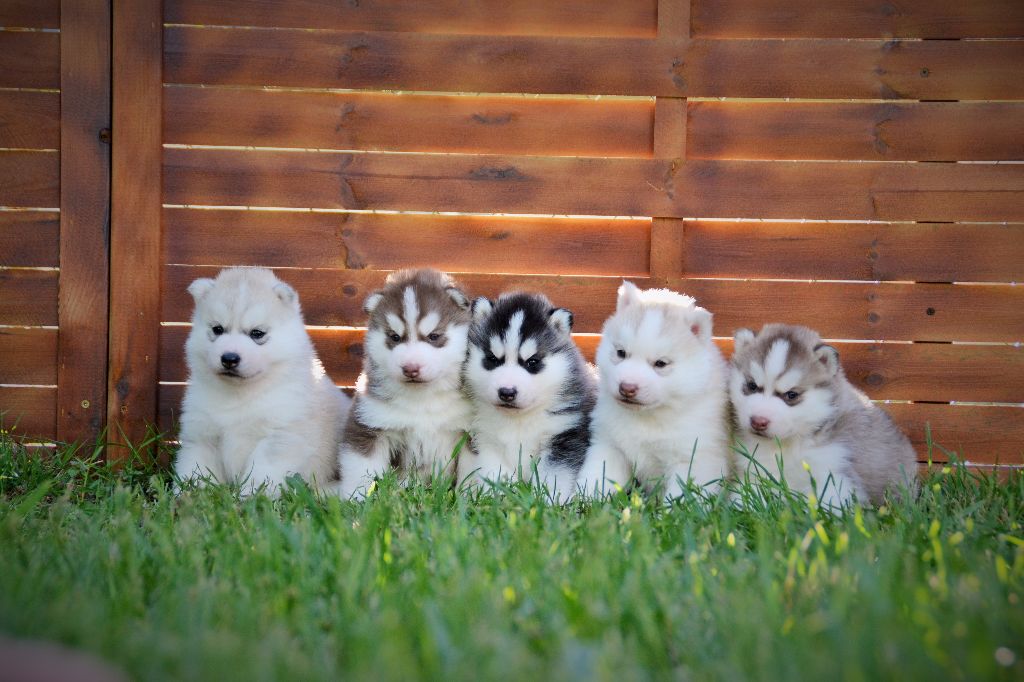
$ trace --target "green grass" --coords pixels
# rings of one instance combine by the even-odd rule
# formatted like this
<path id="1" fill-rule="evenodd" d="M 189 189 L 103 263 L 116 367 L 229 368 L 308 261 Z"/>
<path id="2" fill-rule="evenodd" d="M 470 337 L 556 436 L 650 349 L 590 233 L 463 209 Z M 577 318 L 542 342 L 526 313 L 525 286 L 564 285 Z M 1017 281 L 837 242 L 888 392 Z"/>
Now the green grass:
<path id="1" fill-rule="evenodd" d="M 43 461 L 0 439 L 0 634 L 58 641 L 96 653 L 139 679 L 610 679 L 1021 679 L 1024 675 L 1024 530 L 1024 475 L 1013 473 L 1001 483 L 955 467 L 924 482 L 919 499 L 836 516 L 807 506 L 806 501 L 766 491 L 767 501 L 739 510 L 721 500 L 687 499 L 668 507 L 626 492 L 599 503 L 554 508 L 526 485 L 472 498 L 435 487 L 400 488 L 386 478 L 364 504 L 320 499 L 299 484 L 278 500 L 244 499 L 224 488 L 194 489 L 175 499 L 166 473 L 133 463 L 117 473 L 93 458 L 63 450 Z"/>

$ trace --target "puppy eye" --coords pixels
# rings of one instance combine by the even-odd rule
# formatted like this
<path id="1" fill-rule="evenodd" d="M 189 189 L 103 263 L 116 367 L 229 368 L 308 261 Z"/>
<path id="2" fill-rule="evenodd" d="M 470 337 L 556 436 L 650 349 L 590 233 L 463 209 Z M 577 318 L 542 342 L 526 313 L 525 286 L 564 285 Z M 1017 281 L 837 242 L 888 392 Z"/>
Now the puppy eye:
<path id="1" fill-rule="evenodd" d="M 223 326 L 219 325 L 215 325 L 210 329 L 215 336 L 219 336 L 223 334 L 225 330 L 224 330 Z"/>
<path id="2" fill-rule="evenodd" d="M 787 402 L 792 402 L 796 400 L 800 397 L 800 393 L 796 391 L 791 390 L 785 393 L 784 397 Z"/>
<path id="3" fill-rule="evenodd" d="M 760 390 L 756 382 L 752 380 L 750 380 L 746 383 L 745 387 L 747 391 L 752 393 Z"/>
<path id="4" fill-rule="evenodd" d="M 659 359 L 652 364 L 656 368 L 663 368 L 669 365 L 671 363 L 668 361 L 663 359 Z"/>
<path id="5" fill-rule="evenodd" d="M 528 370 L 536 370 L 540 364 L 540 360 L 537 356 L 533 356 L 525 361 L 525 365 Z"/>
<path id="6" fill-rule="evenodd" d="M 625 359 L 627 354 L 625 350 L 620 348 L 616 350 L 616 354 L 618 358 L 623 359 Z"/>
<path id="7" fill-rule="evenodd" d="M 491 352 L 487 351 L 484 355 L 484 359 L 488 362 L 497 363 L 498 361 L 497 357 Z"/>
<path id="8" fill-rule="evenodd" d="M 435 342 L 439 340 L 441 336 L 441 334 L 437 332 L 431 332 L 427 337 L 428 341 Z"/>
<path id="9" fill-rule="evenodd" d="M 401 335 L 398 334 L 392 331 L 389 335 L 390 340 L 396 343 L 400 342 L 402 339 Z"/>
<path id="10" fill-rule="evenodd" d="M 250 331 L 249 335 L 252 340 L 257 341 L 263 338 L 267 333 L 259 329 L 254 329 Z"/>

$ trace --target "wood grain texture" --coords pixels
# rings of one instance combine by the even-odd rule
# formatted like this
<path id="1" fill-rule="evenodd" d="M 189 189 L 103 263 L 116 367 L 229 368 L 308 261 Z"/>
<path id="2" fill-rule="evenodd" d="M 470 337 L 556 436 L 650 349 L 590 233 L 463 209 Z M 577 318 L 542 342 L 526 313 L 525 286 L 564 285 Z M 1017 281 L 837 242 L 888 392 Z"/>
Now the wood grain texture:
<path id="1" fill-rule="evenodd" d="M 203 210 L 164 209 L 163 251 L 166 262 L 199 265 L 248 265 L 391 270 L 407 267 L 433 267 L 456 272 L 625 275 L 640 276 L 647 275 L 650 221 L 480 216 L 459 216 Z"/>
<path id="2" fill-rule="evenodd" d="M 814 0 L 692 0 L 693 33 L 702 37 L 727 38 L 947 38 L 1018 38 L 1024 36 L 1024 5 L 1014 0 L 901 0 L 897 2 L 865 2 L 861 0 L 835 0 L 825 3 Z"/>
<path id="3" fill-rule="evenodd" d="M 955 453 L 961 461 L 979 463 L 1024 464 L 1024 409 L 1017 407 L 987 406 L 968 406 L 918 403 L 884 405 L 883 407 L 910 438 L 923 462 L 927 459 L 929 452 L 926 428 L 930 429 L 931 441 L 934 445 L 930 452 L 933 461 L 948 461 L 947 451 Z"/>
<path id="4" fill-rule="evenodd" d="M 173 149 L 164 153 L 164 201 L 173 204 L 297 207 L 586 215 L 626 215 L 667 217 L 786 218 L 959 221 L 1024 221 L 1024 165 L 786 162 L 641 160 L 448 155 L 413 155 Z"/>
<path id="5" fill-rule="evenodd" d="M 14 270 L 0 269 L 0 324 L 22 326 L 57 326 L 57 290 L 58 272 L 51 270 Z"/>
<path id="6" fill-rule="evenodd" d="M 0 384 L 25 384 L 54 385 L 57 381 L 57 330 L 37 328 L 0 328 Z"/>
<path id="7" fill-rule="evenodd" d="M 18 151 L 0 151 L 0 206 L 27 208 L 58 208 L 59 204 L 60 159 L 56 152 Z"/>
<path id="8" fill-rule="evenodd" d="M 935 282 L 1024 282 L 1024 225 L 945 224 L 805 223 L 687 221 L 685 230 L 686 276 L 703 277 L 856 280 L 891 280 Z"/>
<path id="9" fill-rule="evenodd" d="M 60 143 L 60 93 L 25 91 L 8 91 L 0 99 L 0 147 L 28 149 L 57 149 Z"/>
<path id="10" fill-rule="evenodd" d="M 5 0 L 0 5 L 0 27 L 13 28 L 39 28 L 60 29 L 60 0 Z"/>
<path id="11" fill-rule="evenodd" d="M 657 0 L 561 0 L 554 2 L 543 0 L 479 0 L 469 3 L 459 0 L 377 0 L 371 3 L 341 2 L 330 0 L 290 0 L 286 2 L 262 2 L 258 0 L 167 0 L 164 20 L 173 23 L 303 28 L 370 31 L 411 31 L 425 33 L 451 33 L 503 35 L 653 36 L 656 28 Z"/>
<path id="12" fill-rule="evenodd" d="M 93 442 L 103 431 L 106 408 L 106 347 L 108 327 L 108 298 L 110 194 L 110 147 L 100 132 L 110 127 L 110 4 L 104 0 L 64 0 L 61 9 L 61 124 L 60 189 L 61 221 L 58 323 L 60 328 L 58 352 L 57 435 L 63 442 Z"/>
<path id="13" fill-rule="evenodd" d="M 8 387 L 0 386 L 0 427 L 10 432 L 15 438 L 24 437 L 30 440 L 54 440 L 56 436 L 56 389 L 39 387 Z"/>
<path id="14" fill-rule="evenodd" d="M 60 87 L 60 35 L 56 33 L 42 32 L 0 31 L 0 87 L 25 88 L 42 88 L 55 89 Z"/>
<path id="15" fill-rule="evenodd" d="M 164 143 L 178 144 L 225 145 L 363 150 L 465 153 L 498 153 L 575 156 L 651 157 L 651 102 L 628 100 L 541 99 L 518 97 L 481 97 L 371 93 L 338 93 L 249 90 L 177 86 L 164 89 Z"/>
<path id="16" fill-rule="evenodd" d="M 161 220 L 161 187 L 162 2 L 138 2 L 120 7 L 113 16 L 113 135 L 111 227 L 110 324 L 107 389 L 107 419 L 110 435 L 118 441 L 141 442 L 147 426 L 156 420 L 156 382 L 159 323 Z M 110 456 L 117 456 L 126 450 L 115 448 Z"/>
<path id="17" fill-rule="evenodd" d="M 166 29 L 165 69 L 167 82 L 218 85 L 265 85 L 330 88 L 419 90 L 423 91 L 634 95 L 684 97 L 751 97 L 929 99 L 1024 99 L 1024 41 L 921 41 L 735 40 L 599 38 L 551 38 L 532 36 L 460 36 L 417 33 L 353 33 L 171 26 Z"/>
<path id="18" fill-rule="evenodd" d="M 1024 105 L 1015 103 L 906 103 L 694 102 L 689 107 L 688 149 L 690 158 L 716 159 L 905 160 L 938 161 L 963 160 L 1024 160 Z"/>
<path id="19" fill-rule="evenodd" d="M 1 211 L 0 216 L 0 267 L 57 267 L 59 263 L 59 214 L 55 212 L 19 211 Z"/>

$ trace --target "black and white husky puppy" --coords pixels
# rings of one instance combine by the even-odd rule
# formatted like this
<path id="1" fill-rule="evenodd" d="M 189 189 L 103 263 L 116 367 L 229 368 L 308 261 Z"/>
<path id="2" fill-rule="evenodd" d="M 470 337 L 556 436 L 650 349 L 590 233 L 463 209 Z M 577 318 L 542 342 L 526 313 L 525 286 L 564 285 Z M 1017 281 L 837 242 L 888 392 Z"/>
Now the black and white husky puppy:
<path id="1" fill-rule="evenodd" d="M 849 383 L 841 367 L 837 350 L 823 342 L 817 333 L 805 327 L 769 323 L 757 334 L 747 329 L 737 330 L 730 380 L 730 397 L 734 408 L 737 438 L 758 464 L 739 468 L 783 477 L 793 490 L 812 493 L 812 477 L 823 505 L 838 506 L 855 496 L 862 501 L 880 502 L 887 488 L 902 484 L 913 485 L 916 455 L 909 441 L 885 412 Z"/>
<path id="2" fill-rule="evenodd" d="M 556 499 L 568 500 L 575 492 L 575 479 L 586 454 L 590 432 L 590 413 L 594 405 L 596 388 L 592 373 L 571 337 L 572 314 L 568 309 L 554 307 L 544 295 L 517 292 L 502 295 L 496 302 L 481 297 L 473 303 L 468 356 L 464 372 L 465 388 L 473 401 L 474 412 L 471 430 L 471 451 L 460 458 L 459 479 L 470 483 L 513 477 L 530 478 L 536 465 L 537 475 Z"/>
<path id="3" fill-rule="evenodd" d="M 373 478 L 394 466 L 405 475 L 414 471 L 424 476 L 455 473 L 454 452 L 470 423 L 471 405 L 460 389 L 470 319 L 469 300 L 449 275 L 430 269 L 394 272 L 387 278 L 384 288 L 368 296 L 363 307 L 369 315 L 363 370 L 357 382 L 355 402 L 347 423 L 339 452 L 340 485 L 337 492 L 342 496 L 364 495 Z"/>

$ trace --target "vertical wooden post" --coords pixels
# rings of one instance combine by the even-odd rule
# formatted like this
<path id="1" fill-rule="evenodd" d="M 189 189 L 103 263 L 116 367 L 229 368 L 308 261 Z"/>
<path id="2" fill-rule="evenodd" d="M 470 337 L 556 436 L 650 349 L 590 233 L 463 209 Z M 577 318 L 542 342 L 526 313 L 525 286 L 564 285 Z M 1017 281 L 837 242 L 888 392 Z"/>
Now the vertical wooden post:
<path id="1" fill-rule="evenodd" d="M 107 418 L 112 442 L 136 445 L 144 438 L 147 426 L 156 424 L 157 378 L 161 278 L 162 114 L 162 3 L 158 0 L 114 0 L 113 29 L 113 136 L 109 358 Z M 122 449 L 113 449 L 108 456 L 116 458 L 127 453 Z"/>
<path id="2" fill-rule="evenodd" d="M 61 7 L 60 62 L 61 107 L 60 194 L 60 239 L 58 308 L 57 439 L 69 442 L 84 442 L 96 439 L 103 429 L 106 401 L 110 171 L 110 0 L 62 0 Z"/>
<path id="3" fill-rule="evenodd" d="M 683 239 L 684 221 L 677 218 L 667 218 L 655 216 L 652 223 L 650 261 L 650 277 L 663 285 L 677 284 L 683 269 Z M 687 105 L 685 98 L 657 97 L 656 101 L 653 151 L 656 158 L 672 159 L 683 164 L 686 155 Z M 688 38 L 690 34 L 690 0 L 658 0 L 658 38 Z"/>

